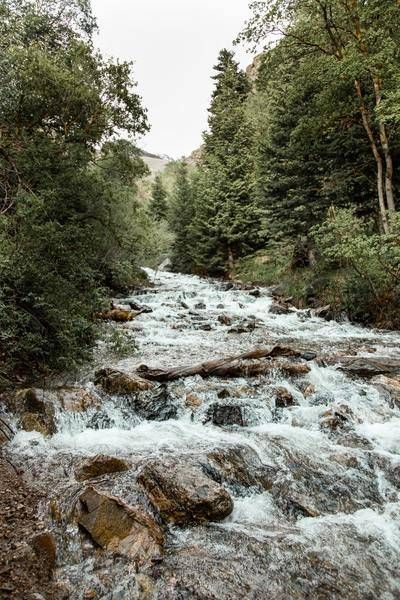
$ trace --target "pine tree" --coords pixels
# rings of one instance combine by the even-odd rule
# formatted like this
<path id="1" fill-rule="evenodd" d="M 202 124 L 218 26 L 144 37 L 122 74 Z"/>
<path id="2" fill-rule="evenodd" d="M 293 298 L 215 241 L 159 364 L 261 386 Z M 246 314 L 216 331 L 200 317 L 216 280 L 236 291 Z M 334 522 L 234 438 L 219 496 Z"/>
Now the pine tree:
<path id="1" fill-rule="evenodd" d="M 209 131 L 204 137 L 205 142 L 201 168 L 204 173 L 205 189 L 196 203 L 198 213 L 204 216 L 196 219 L 204 234 L 198 229 L 193 231 L 197 240 L 195 251 L 195 265 L 204 266 L 204 247 L 208 248 L 210 259 L 209 273 L 217 274 L 228 273 L 233 276 L 235 260 L 256 248 L 259 243 L 260 212 L 255 193 L 253 145 L 254 133 L 247 115 L 247 102 L 250 92 L 250 84 L 244 72 L 240 70 L 230 51 L 221 50 L 214 78 L 216 83 L 209 112 Z"/>
<path id="2" fill-rule="evenodd" d="M 175 270 L 186 273 L 191 272 L 193 263 L 192 256 L 192 250 L 193 246 L 191 234 L 191 226 L 194 214 L 193 196 L 188 171 L 188 165 L 183 161 L 177 164 L 177 171 L 175 183 L 171 199 L 171 204 L 169 214 L 169 224 L 175 236 L 171 256 L 172 265 Z"/>
<path id="3" fill-rule="evenodd" d="M 167 192 L 163 184 L 162 178 L 159 172 L 155 177 L 152 187 L 152 196 L 149 208 L 152 216 L 156 221 L 161 221 L 166 219 L 168 211 L 167 196 Z"/>

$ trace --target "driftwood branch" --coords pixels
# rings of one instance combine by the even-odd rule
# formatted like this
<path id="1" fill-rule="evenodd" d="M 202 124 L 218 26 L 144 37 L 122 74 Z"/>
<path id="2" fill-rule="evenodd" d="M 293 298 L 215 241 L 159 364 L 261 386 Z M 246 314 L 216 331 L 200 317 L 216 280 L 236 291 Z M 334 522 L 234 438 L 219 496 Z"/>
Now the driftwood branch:
<path id="1" fill-rule="evenodd" d="M 137 373 L 144 379 L 161 382 L 170 381 L 197 375 L 204 377 L 222 377 L 256 376 L 264 374 L 274 369 L 280 369 L 291 375 L 300 375 L 308 373 L 310 369 L 305 362 L 299 362 L 277 361 L 276 358 L 301 358 L 301 353 L 286 347 L 277 346 L 272 348 L 258 348 L 243 354 L 204 362 L 189 366 L 176 367 L 165 369 L 150 368 L 146 365 L 138 366 Z"/>

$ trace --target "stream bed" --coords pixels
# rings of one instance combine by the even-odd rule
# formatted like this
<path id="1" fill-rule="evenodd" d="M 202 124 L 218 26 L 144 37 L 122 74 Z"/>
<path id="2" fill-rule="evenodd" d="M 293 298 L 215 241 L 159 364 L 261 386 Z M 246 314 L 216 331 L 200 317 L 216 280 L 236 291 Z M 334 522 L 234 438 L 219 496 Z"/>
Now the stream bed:
<path id="1" fill-rule="evenodd" d="M 254 348 L 279 345 L 297 349 L 308 371 L 292 375 L 278 368 L 257 377 L 220 378 L 195 376 L 155 385 L 153 389 L 135 394 L 111 394 L 94 383 L 93 373 L 83 375 L 74 385 L 81 386 L 94 401 L 78 408 L 61 403 L 56 393 L 45 398 L 53 406 L 54 428 L 52 432 L 26 431 L 16 419 L 17 435 L 5 448 L 11 461 L 27 473 L 35 485 L 45 491 L 50 503 L 42 506 L 43 518 L 56 539 L 57 561 L 54 576 L 59 583 L 60 597 L 82 600 L 167 599 L 301 599 L 305 598 L 400 599 L 400 396 L 396 391 L 397 372 L 382 374 L 340 368 L 344 359 L 400 361 L 400 333 L 376 331 L 318 318 L 309 311 L 290 310 L 278 315 L 268 289 L 246 290 L 192 276 L 147 271 L 154 286 L 118 303 L 138 302 L 153 310 L 120 327 L 129 330 L 137 341 L 138 351 L 130 358 L 102 366 L 130 373 L 143 364 L 159 368 L 193 364 L 248 351 Z M 125 553 L 105 548 L 77 524 L 76 511 L 80 496 L 89 485 L 131 506 L 143 506 L 163 533 L 163 550 L 138 564 Z M 200 473 L 226 493 L 232 504 L 223 518 L 166 521 L 139 480 L 149 463 L 168 473 Z M 98 454 L 119 458 L 128 466 L 123 470 L 84 480 L 76 475 L 80 464 Z"/>

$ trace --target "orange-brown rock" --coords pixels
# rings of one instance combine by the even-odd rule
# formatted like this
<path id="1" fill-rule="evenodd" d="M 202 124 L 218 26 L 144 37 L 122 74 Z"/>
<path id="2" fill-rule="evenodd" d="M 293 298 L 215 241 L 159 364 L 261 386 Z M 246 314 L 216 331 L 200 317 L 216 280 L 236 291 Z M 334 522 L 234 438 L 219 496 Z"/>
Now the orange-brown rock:
<path id="1" fill-rule="evenodd" d="M 284 387 L 279 387 L 275 388 L 275 399 L 276 407 L 280 408 L 284 408 L 286 407 L 295 405 L 296 403 L 291 392 Z"/>
<path id="2" fill-rule="evenodd" d="M 378 388 L 378 390 L 387 394 L 391 402 L 399 407 L 400 407 L 400 377 L 389 378 L 383 375 L 375 377 L 370 381 Z"/>
<path id="3" fill-rule="evenodd" d="M 227 517 L 233 510 L 233 502 L 227 491 L 220 485 L 206 476 L 199 465 L 185 461 L 176 461 L 176 459 L 152 460 L 145 466 L 138 477 L 138 481 L 145 489 L 152 503 L 158 510 L 162 518 L 172 523 L 181 524 L 212 521 L 220 521 Z"/>
<path id="4" fill-rule="evenodd" d="M 97 544 L 108 551 L 131 558 L 138 565 L 142 565 L 160 557 L 163 551 L 164 539 L 164 533 L 152 515 L 141 507 L 128 505 L 120 499 L 98 490 L 93 487 L 89 487 L 81 494 L 80 499 L 82 509 L 78 517 L 78 522 L 90 535 Z"/>
<path id="5" fill-rule="evenodd" d="M 130 374 L 116 369 L 108 368 L 104 368 L 95 373 L 95 383 L 102 386 L 104 390 L 112 394 L 130 394 L 139 392 L 149 390 L 154 388 L 154 384 L 149 381 L 134 374 Z"/>
<path id="6" fill-rule="evenodd" d="M 194 393 L 190 393 L 186 395 L 185 403 L 187 407 L 193 408 L 197 408 L 203 404 L 203 402 L 201 398 L 195 394 Z"/>
<path id="7" fill-rule="evenodd" d="M 75 468 L 75 476 L 78 481 L 82 481 L 103 475 L 129 470 L 129 464 L 125 461 L 116 457 L 108 456 L 99 454 L 95 456 L 81 461 Z"/>
<path id="8" fill-rule="evenodd" d="M 95 314 L 98 319 L 119 322 L 129 322 L 135 319 L 139 315 L 144 311 L 137 311 L 122 309 L 115 308 L 110 310 Z"/>

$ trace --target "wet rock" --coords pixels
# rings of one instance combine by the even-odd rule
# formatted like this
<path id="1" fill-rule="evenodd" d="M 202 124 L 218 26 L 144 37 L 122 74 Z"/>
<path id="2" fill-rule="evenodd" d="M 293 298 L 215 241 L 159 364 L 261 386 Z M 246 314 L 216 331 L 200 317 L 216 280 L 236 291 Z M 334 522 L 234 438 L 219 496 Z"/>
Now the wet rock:
<path id="1" fill-rule="evenodd" d="M 223 448 L 214 450 L 207 455 L 207 462 L 203 465 L 209 475 L 219 483 L 227 484 L 236 493 L 241 494 L 245 489 L 254 488 L 260 492 L 264 490 L 270 490 L 277 475 L 279 468 L 275 465 L 262 463 L 255 450 L 247 446 L 237 446 L 230 448 Z"/>
<path id="2" fill-rule="evenodd" d="M 194 393 L 190 393 L 186 395 L 185 404 L 188 407 L 192 408 L 196 408 L 200 407 L 203 403 L 202 399 Z"/>
<path id="3" fill-rule="evenodd" d="M 247 320 L 243 321 L 236 326 L 229 329 L 228 333 L 232 333 L 241 334 L 251 332 L 255 330 L 257 324 L 255 319 L 249 319 L 251 320 Z"/>
<path id="4" fill-rule="evenodd" d="M 133 301 L 129 301 L 128 303 L 130 307 L 133 311 L 142 312 L 140 313 L 148 314 L 153 312 L 153 309 L 150 307 L 145 305 L 141 305 Z"/>
<path id="5" fill-rule="evenodd" d="M 210 521 L 220 521 L 227 517 L 233 510 L 233 502 L 227 491 L 220 485 L 206 476 L 200 465 L 172 458 L 168 459 L 150 461 L 143 469 L 138 478 L 138 482 L 144 487 L 152 503 L 158 510 L 163 519 L 176 524 L 198 523 Z"/>
<path id="6" fill-rule="evenodd" d="M 332 407 L 323 414 L 320 423 L 320 427 L 324 429 L 328 429 L 335 430 L 343 427 L 351 421 L 353 414 L 351 410 L 348 406 L 344 405 Z"/>
<path id="7" fill-rule="evenodd" d="M 100 398 L 94 393 L 84 388 L 72 387 L 67 387 L 63 388 L 58 388 L 56 392 L 59 403 L 64 410 L 74 412 L 82 412 L 92 408 L 99 408 L 101 404 Z"/>
<path id="8" fill-rule="evenodd" d="M 289 313 L 290 311 L 289 307 L 286 306 L 281 304 L 277 304 L 275 303 L 270 307 L 269 312 L 270 314 L 275 315 L 285 315 Z"/>
<path id="9" fill-rule="evenodd" d="M 304 375 L 309 373 L 311 369 L 306 363 L 291 363 L 287 362 L 285 363 L 281 363 L 277 365 L 277 369 L 278 368 L 288 375 L 295 377 Z"/>
<path id="10" fill-rule="evenodd" d="M 53 535 L 49 532 L 44 532 L 36 535 L 31 539 L 31 545 L 38 556 L 46 565 L 49 570 L 53 570 L 55 566 L 56 562 L 57 550 L 55 540 Z"/>
<path id="11" fill-rule="evenodd" d="M 331 305 L 325 305 L 327 306 L 320 307 L 315 309 L 314 312 L 315 316 L 327 320 L 333 320 L 334 316 L 332 312 Z"/>
<path id="12" fill-rule="evenodd" d="M 129 470 L 129 464 L 125 461 L 116 457 L 108 456 L 99 454 L 95 456 L 81 461 L 75 468 L 75 476 L 78 481 L 82 481 L 104 475 Z"/>
<path id="13" fill-rule="evenodd" d="M 205 310 L 207 308 L 205 303 L 204 302 L 200 302 L 196 304 L 195 304 L 194 308 L 196 309 L 194 310 Z"/>
<path id="14" fill-rule="evenodd" d="M 207 412 L 206 418 L 206 422 L 211 421 L 214 425 L 222 427 L 225 426 L 230 426 L 234 425 L 243 426 L 245 425 L 245 421 L 243 415 L 243 407 L 241 406 L 228 404 L 224 405 L 219 404 L 215 403 L 210 406 Z"/>
<path id="15" fill-rule="evenodd" d="M 198 328 L 203 331 L 211 331 L 212 329 L 212 327 L 210 323 L 207 323 L 200 325 Z"/>
<path id="16" fill-rule="evenodd" d="M 153 389 L 154 388 L 154 384 L 133 374 L 131 374 L 111 368 L 105 368 L 96 372 L 95 377 L 95 383 L 103 388 L 107 393 L 126 395 Z"/>
<path id="17" fill-rule="evenodd" d="M 256 289 L 251 290 L 247 293 L 251 296 L 255 298 L 259 298 L 261 296 L 261 292 L 260 289 L 256 288 Z"/>
<path id="18" fill-rule="evenodd" d="M 371 382 L 380 392 L 384 397 L 388 397 L 392 407 L 396 406 L 400 408 L 400 378 L 391 378 L 381 375 L 373 378 Z"/>
<path id="19" fill-rule="evenodd" d="M 189 305 L 185 302 L 184 301 L 180 301 L 179 304 L 181 307 L 187 310 L 191 309 L 190 308 Z"/>
<path id="20" fill-rule="evenodd" d="M 400 359 L 388 357 L 377 358 L 373 357 L 355 357 L 357 358 L 351 357 L 341 357 L 339 360 L 339 368 L 349 374 L 367 378 L 380 375 L 400 375 Z"/>
<path id="21" fill-rule="evenodd" d="M 223 390 L 218 391 L 217 396 L 221 399 L 225 399 L 231 397 L 231 392 L 229 389 L 225 388 L 221 389 Z"/>
<path id="22" fill-rule="evenodd" d="M 162 384 L 153 391 L 138 395 L 135 399 L 135 409 L 141 418 L 156 421 L 164 421 L 175 418 L 177 417 L 178 409 L 170 393 L 167 385 Z"/>
<path id="23" fill-rule="evenodd" d="M 315 386 L 313 384 L 309 384 L 305 386 L 302 391 L 304 397 L 307 398 L 315 394 L 316 390 Z"/>
<path id="24" fill-rule="evenodd" d="M 223 310 L 225 307 L 225 305 L 223 304 L 218 304 L 216 308 L 219 309 Z"/>
<path id="25" fill-rule="evenodd" d="M 50 419 L 43 415 L 36 413 L 25 413 L 21 415 L 20 422 L 22 429 L 29 432 L 35 431 L 45 436 L 50 436 L 56 433 L 56 426 L 54 420 Z"/>
<path id="26" fill-rule="evenodd" d="M 366 450 L 370 450 L 373 448 L 373 444 L 369 440 L 363 436 L 353 431 L 341 431 L 339 430 L 338 434 L 334 437 L 337 444 L 345 447 L 361 449 Z"/>
<path id="27" fill-rule="evenodd" d="M 23 429 L 27 431 L 36 431 L 46 436 L 56 433 L 54 398 L 51 393 L 49 394 L 43 390 L 32 388 L 18 391 L 15 397 L 15 412 L 20 418 L 20 422 Z"/>
<path id="28" fill-rule="evenodd" d="M 78 517 L 78 524 L 85 529 L 99 546 L 111 552 L 125 556 L 133 560 L 136 564 L 141 565 L 148 563 L 153 559 L 161 555 L 163 551 L 164 539 L 163 531 L 151 514 L 140 507 L 129 506 L 120 499 L 98 490 L 93 487 L 89 487 L 80 495 L 81 511 Z"/>
<path id="29" fill-rule="evenodd" d="M 291 393 L 287 388 L 283 387 L 276 387 L 275 390 L 275 404 L 277 408 L 284 408 L 298 404 Z"/>
<path id="30" fill-rule="evenodd" d="M 218 316 L 218 322 L 223 325 L 228 326 L 229 326 L 232 324 L 233 318 L 228 315 L 224 314 Z"/>
<path id="31" fill-rule="evenodd" d="M 357 467 L 350 465 L 348 460 L 345 465 L 336 460 L 328 460 L 310 456 L 306 453 L 292 448 L 277 440 L 270 443 L 276 443 L 280 453 L 285 456 L 285 463 L 281 465 L 281 469 L 277 478 L 274 482 L 271 492 L 278 506 L 291 517 L 295 519 L 305 516 L 313 517 L 325 514 L 333 514 L 341 512 L 352 513 L 362 508 L 374 507 L 382 504 L 383 500 L 380 494 L 379 485 L 374 469 L 368 466 L 363 469 L 357 461 Z"/>

